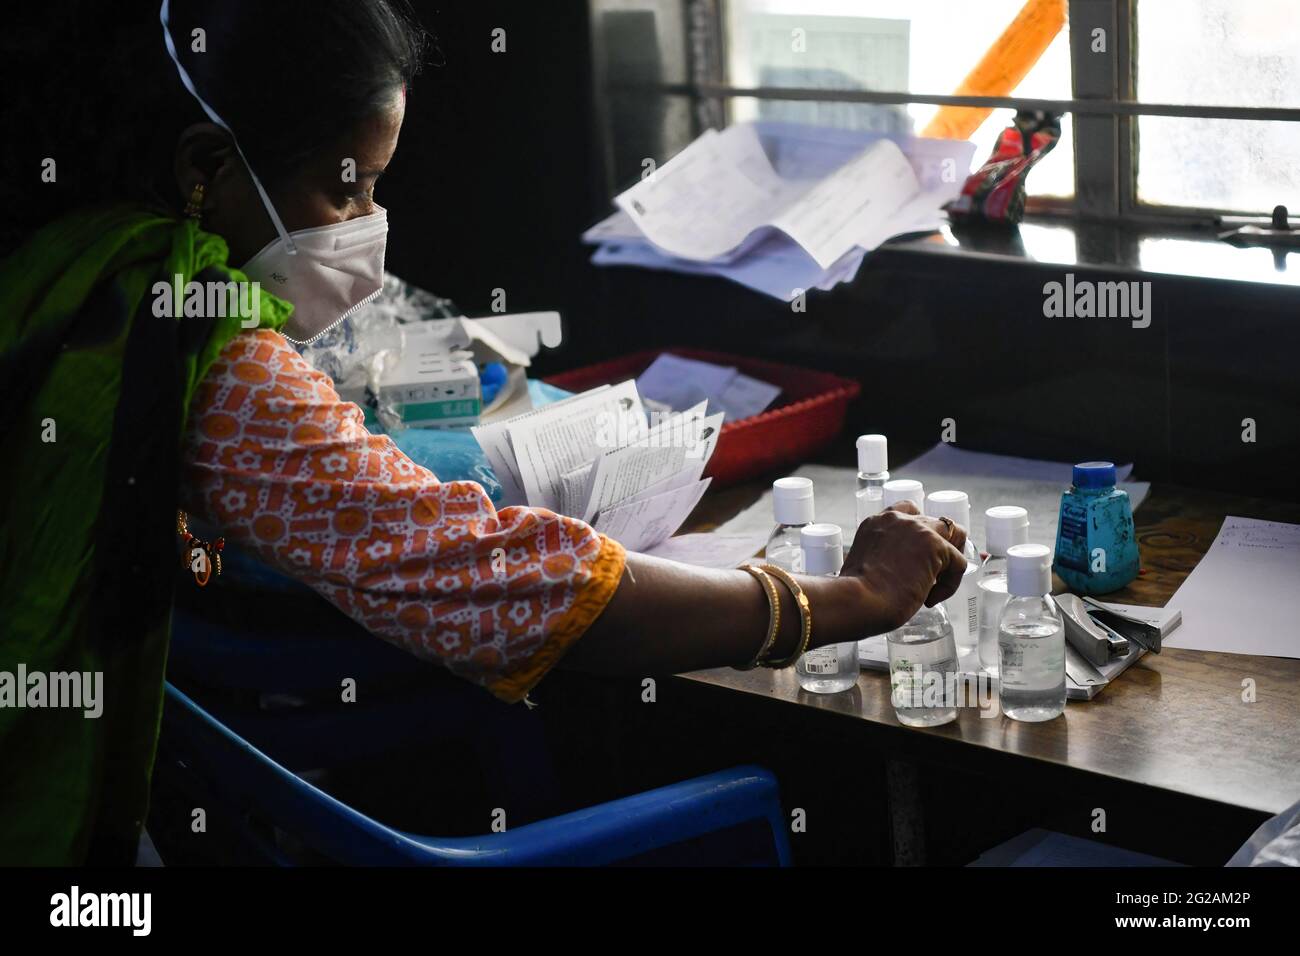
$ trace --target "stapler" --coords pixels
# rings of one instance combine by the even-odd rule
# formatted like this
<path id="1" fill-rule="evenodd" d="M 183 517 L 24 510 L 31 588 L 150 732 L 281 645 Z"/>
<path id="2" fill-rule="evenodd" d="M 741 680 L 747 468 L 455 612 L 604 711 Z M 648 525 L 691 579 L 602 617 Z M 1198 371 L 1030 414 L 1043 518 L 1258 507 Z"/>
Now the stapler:
<path id="1" fill-rule="evenodd" d="M 1066 640 L 1086 661 L 1097 667 L 1106 666 L 1112 659 L 1126 656 L 1130 649 L 1127 639 L 1116 632 L 1103 626 L 1092 618 L 1089 607 L 1079 596 L 1067 593 L 1053 596 L 1062 613 Z"/>
<path id="2" fill-rule="evenodd" d="M 1139 617 L 1119 612 L 1086 595 L 1080 600 L 1087 608 L 1087 614 L 1094 623 L 1107 631 L 1108 635 L 1121 640 L 1126 640 L 1136 644 L 1148 652 L 1157 654 L 1161 653 L 1163 632 L 1159 626 Z"/>
<path id="3" fill-rule="evenodd" d="M 1071 594 L 1055 595 L 1056 603 L 1062 612 L 1066 638 L 1082 657 L 1095 666 L 1101 667 L 1117 659 L 1127 656 L 1134 645 L 1146 651 L 1160 654 L 1162 633 L 1159 627 L 1147 621 L 1123 614 L 1089 597 L 1081 597 Z"/>

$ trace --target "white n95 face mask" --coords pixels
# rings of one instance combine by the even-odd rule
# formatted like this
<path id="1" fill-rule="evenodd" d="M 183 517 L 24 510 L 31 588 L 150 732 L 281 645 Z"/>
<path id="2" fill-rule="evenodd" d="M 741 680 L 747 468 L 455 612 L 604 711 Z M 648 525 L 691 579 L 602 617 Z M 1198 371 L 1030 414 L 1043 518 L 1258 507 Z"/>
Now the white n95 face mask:
<path id="1" fill-rule="evenodd" d="M 233 130 L 200 95 L 179 58 L 169 28 L 169 0 L 162 0 L 160 15 L 166 49 L 174 63 L 183 84 L 214 123 L 227 131 L 253 182 L 278 235 L 241 268 L 248 278 L 295 306 L 284 336 L 297 345 L 309 344 L 382 292 L 387 231 L 386 210 L 376 205 L 376 213 L 339 223 L 287 232 L 264 187 L 244 155 Z"/>
<path id="2" fill-rule="evenodd" d="M 258 281 L 264 290 L 293 304 L 294 310 L 283 332 L 295 344 L 309 344 L 376 297 L 382 291 L 387 231 L 386 209 L 376 206 L 375 213 L 334 224 L 295 231 L 274 239 L 240 268 L 250 280 Z"/>

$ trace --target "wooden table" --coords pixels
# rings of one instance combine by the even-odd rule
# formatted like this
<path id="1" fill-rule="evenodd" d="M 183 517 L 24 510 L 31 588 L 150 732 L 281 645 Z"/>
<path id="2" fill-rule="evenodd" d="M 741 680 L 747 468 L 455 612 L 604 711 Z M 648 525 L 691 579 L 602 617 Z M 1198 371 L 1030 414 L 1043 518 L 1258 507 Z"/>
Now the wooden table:
<path id="1" fill-rule="evenodd" d="M 1031 764 L 1120 781 L 1271 815 L 1300 800 L 1300 659 L 1256 657 L 1169 648 L 1159 655 L 1146 655 L 1092 701 L 1070 701 L 1062 718 L 1038 724 L 1019 723 L 1003 716 L 984 717 L 974 708 L 962 709 L 956 722 L 928 730 L 900 726 L 890 703 L 888 674 L 863 670 L 855 690 L 835 695 L 811 695 L 799 689 L 793 669 L 740 672 L 728 668 L 684 674 L 679 680 L 768 700 L 774 705 L 814 708 L 860 724 L 878 745 L 899 759 L 979 761 L 982 755 L 1001 755 Z M 1122 603 L 1162 606 L 1209 548 L 1226 514 L 1300 523 L 1300 505 L 1156 485 L 1135 515 L 1144 572 L 1133 584 L 1107 598 Z M 695 531 L 713 526 L 759 497 L 763 483 L 723 491 L 706 502 L 692 523 Z M 1245 688 L 1253 681 L 1256 700 L 1246 703 Z"/>

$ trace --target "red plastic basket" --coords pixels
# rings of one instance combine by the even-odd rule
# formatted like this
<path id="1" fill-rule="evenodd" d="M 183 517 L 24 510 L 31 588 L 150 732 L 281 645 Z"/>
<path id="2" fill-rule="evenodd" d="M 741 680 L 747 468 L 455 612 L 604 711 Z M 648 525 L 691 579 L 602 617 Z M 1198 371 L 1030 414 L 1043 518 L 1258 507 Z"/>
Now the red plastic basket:
<path id="1" fill-rule="evenodd" d="M 640 352 L 545 378 L 548 383 L 576 393 L 604 384 L 614 384 L 640 375 L 662 352 L 736 368 L 746 374 L 782 388 L 774 406 L 757 415 L 725 423 L 704 474 L 713 477 L 713 487 L 724 487 L 785 466 L 800 464 L 833 441 L 842 428 L 849 402 L 860 393 L 860 383 L 828 373 L 719 352 L 678 347 Z"/>

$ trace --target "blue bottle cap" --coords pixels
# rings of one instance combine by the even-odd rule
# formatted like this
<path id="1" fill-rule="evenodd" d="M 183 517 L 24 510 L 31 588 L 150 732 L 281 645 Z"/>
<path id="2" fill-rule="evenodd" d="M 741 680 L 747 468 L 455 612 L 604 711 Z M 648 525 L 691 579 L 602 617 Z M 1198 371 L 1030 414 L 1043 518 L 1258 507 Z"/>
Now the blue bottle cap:
<path id="1" fill-rule="evenodd" d="M 1114 486 L 1117 478 L 1115 465 L 1110 462 L 1093 461 L 1081 463 L 1074 465 L 1072 479 L 1073 485 L 1078 488 L 1100 488 Z"/>

